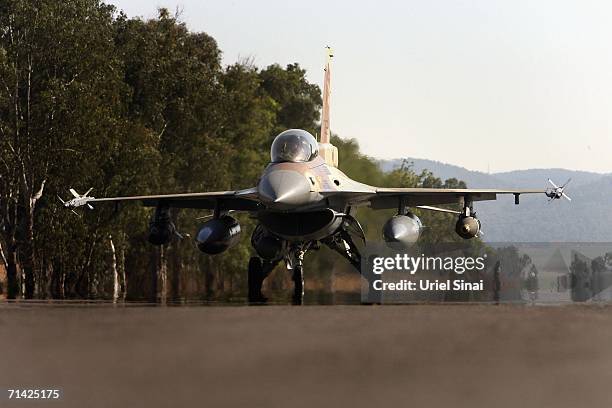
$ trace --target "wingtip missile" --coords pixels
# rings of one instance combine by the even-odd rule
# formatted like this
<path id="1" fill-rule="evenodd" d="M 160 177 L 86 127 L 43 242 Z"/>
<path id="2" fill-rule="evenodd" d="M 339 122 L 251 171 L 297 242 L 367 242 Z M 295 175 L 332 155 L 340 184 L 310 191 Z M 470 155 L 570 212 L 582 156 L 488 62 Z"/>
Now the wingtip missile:
<path id="1" fill-rule="evenodd" d="M 88 202 L 95 198 L 87 196 L 94 188 L 90 188 L 85 194 L 80 194 L 75 190 L 72 187 L 67 190 L 72 194 L 74 198 L 67 200 L 62 199 L 59 195 L 57 196 L 60 201 L 65 207 L 70 209 L 74 213 L 78 215 L 74 209 L 85 205 L 88 209 L 92 210 L 95 208 Z"/>
<path id="2" fill-rule="evenodd" d="M 567 199 L 569 201 L 573 201 L 565 192 L 566 187 L 570 183 L 572 179 L 570 177 L 563 185 L 559 186 L 553 182 L 549 177 L 548 182 L 554 187 L 549 189 L 545 193 L 546 196 L 549 197 L 549 202 L 555 200 L 563 198 Z"/>

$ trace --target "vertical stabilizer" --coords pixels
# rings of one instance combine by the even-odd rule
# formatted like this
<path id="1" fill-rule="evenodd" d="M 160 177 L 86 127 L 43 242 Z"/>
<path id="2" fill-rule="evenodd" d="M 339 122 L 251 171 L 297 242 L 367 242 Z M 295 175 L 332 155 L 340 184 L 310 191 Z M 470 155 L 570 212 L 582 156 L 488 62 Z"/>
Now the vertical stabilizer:
<path id="1" fill-rule="evenodd" d="M 338 166 L 338 153 L 337 148 L 330 143 L 330 105 L 331 83 L 331 60 L 333 57 L 332 51 L 330 47 L 326 47 L 327 51 L 327 60 L 326 60 L 323 89 L 323 101 L 321 121 L 321 137 L 319 145 L 319 149 L 320 153 L 328 165 L 336 167 Z"/>
<path id="2" fill-rule="evenodd" d="M 323 98 L 322 114 L 321 123 L 321 143 L 330 143 L 329 114 L 330 97 L 331 87 L 331 60 L 333 56 L 332 52 L 330 47 L 326 47 L 327 51 L 327 58 L 325 67 L 324 71 Z"/>

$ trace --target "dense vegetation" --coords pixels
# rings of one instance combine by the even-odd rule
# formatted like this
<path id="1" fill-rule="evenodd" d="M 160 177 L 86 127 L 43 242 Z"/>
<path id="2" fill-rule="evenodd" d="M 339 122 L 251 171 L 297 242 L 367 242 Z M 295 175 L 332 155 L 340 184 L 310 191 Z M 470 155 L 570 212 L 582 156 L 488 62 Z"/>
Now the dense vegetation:
<path id="1" fill-rule="evenodd" d="M 117 207 L 100 205 L 78 217 L 63 208 L 57 196 L 67 198 L 68 186 L 82 192 L 93 186 L 93 196 L 107 196 L 235 189 L 253 186 L 268 160 L 268 148 L 275 134 L 287 128 L 301 128 L 317 133 L 322 94 L 318 86 L 308 82 L 299 64 L 259 68 L 247 61 L 223 67 L 219 46 L 209 34 L 192 32 L 164 8 L 155 20 L 132 19 L 98 0 L 0 0 L 0 263 L 7 274 L 0 290 L 7 297 L 82 298 L 124 296 L 130 298 L 180 297 L 185 295 L 220 296 L 244 292 L 245 266 L 250 255 L 249 236 L 254 222 L 246 215 L 238 215 L 244 229 L 241 245 L 215 258 L 199 254 L 188 236 L 160 249 L 145 242 L 150 210 L 134 204 Z M 373 160 L 361 154 L 355 140 L 333 139 L 339 148 L 341 168 L 354 178 L 373 184 L 401 186 L 461 186 L 454 178 L 444 183 L 428 172 L 417 175 L 408 167 L 384 174 Z M 454 237 L 450 215 L 422 215 L 428 228 L 424 240 Z M 206 212 L 187 210 L 173 213 L 179 231 L 193 235 Z M 360 216 L 370 238 L 377 238 L 388 213 L 361 212 Z M 330 274 L 334 261 L 318 258 L 318 274 Z"/>

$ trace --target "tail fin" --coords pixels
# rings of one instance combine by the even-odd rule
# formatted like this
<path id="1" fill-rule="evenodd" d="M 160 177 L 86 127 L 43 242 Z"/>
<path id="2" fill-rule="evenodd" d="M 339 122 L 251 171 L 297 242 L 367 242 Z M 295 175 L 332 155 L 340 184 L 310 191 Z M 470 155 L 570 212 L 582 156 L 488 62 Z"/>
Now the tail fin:
<path id="1" fill-rule="evenodd" d="M 338 153 L 337 148 L 330 143 L 330 104 L 331 82 L 331 60 L 333 56 L 331 48 L 328 45 L 327 50 L 327 59 L 324 71 L 325 70 L 323 92 L 323 101 L 321 123 L 321 137 L 319 145 L 319 151 L 327 164 L 336 167 L 338 166 Z"/>
<path id="2" fill-rule="evenodd" d="M 330 116 L 329 107 L 330 103 L 331 81 L 331 60 L 333 56 L 332 52 L 330 47 L 326 47 L 328 53 L 327 55 L 327 59 L 324 71 L 323 98 L 322 114 L 321 123 L 321 143 L 330 143 L 329 114 Z"/>

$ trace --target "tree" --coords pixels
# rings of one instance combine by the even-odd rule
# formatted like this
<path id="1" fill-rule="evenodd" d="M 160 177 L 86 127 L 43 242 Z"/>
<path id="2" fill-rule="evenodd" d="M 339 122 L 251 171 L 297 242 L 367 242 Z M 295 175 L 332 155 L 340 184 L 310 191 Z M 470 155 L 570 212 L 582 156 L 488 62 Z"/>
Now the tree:
<path id="1" fill-rule="evenodd" d="M 307 81 L 305 71 L 296 63 L 284 67 L 274 64 L 261 70 L 247 60 L 223 68 L 216 40 L 205 33 L 191 32 L 178 17 L 161 8 L 154 19 L 130 18 L 98 0 L 34 1 L 0 0 L 0 260 L 8 270 L 8 296 L 17 297 L 22 286 L 26 297 L 98 297 L 157 298 L 158 293 L 175 297 L 206 294 L 217 297 L 245 289 L 245 266 L 252 253 L 248 237 L 255 222 L 246 215 L 236 215 L 243 226 L 243 239 L 230 253 L 212 258 L 201 255 L 188 239 L 175 239 L 165 248 L 151 247 L 146 241 L 150 209 L 128 204 L 117 208 L 101 205 L 74 218 L 55 197 L 66 197 L 67 186 L 82 192 L 92 187 L 94 196 L 107 196 L 235 189 L 254 186 L 267 162 L 272 137 L 288 128 L 302 128 L 316 134 L 322 100 L 319 87 Z M 382 186 L 460 186 L 456 180 L 441 181 L 430 174 L 416 175 L 408 166 L 389 174 L 382 172 L 375 161 L 360 152 L 356 141 L 334 137 L 333 142 L 340 150 L 340 169 L 359 181 Z M 380 239 L 380 227 L 394 211 L 373 212 L 365 209 L 358 211 L 369 239 Z M 180 232 L 195 235 L 202 210 L 182 210 L 171 215 Z M 434 231 L 448 231 L 455 223 L 446 215 L 419 214 Z M 334 260 L 329 258 L 320 270 L 328 271 Z"/>
<path id="2" fill-rule="evenodd" d="M 277 103 L 277 113 L 275 135 L 286 129 L 295 128 L 303 129 L 315 134 L 320 116 L 320 111 L 322 100 L 320 88 L 315 84 L 309 83 L 306 79 L 306 71 L 300 67 L 298 63 L 288 64 L 285 70 L 279 64 L 274 64 L 261 71 L 260 76 L 262 80 L 262 89 Z"/>
<path id="3" fill-rule="evenodd" d="M 113 51 L 111 22 L 114 8 L 93 0 L 77 0 L 66 2 L 13 0 L 3 3 L 0 15 L 0 42 L 3 56 L 0 65 L 3 95 L 0 122 L 2 151 L 6 153 L 4 159 L 3 190 L 7 190 L 7 199 L 3 200 L 4 238 L 9 256 L 9 270 L 13 270 L 14 250 L 19 248 L 19 261 L 25 277 L 24 288 L 26 297 L 34 296 L 36 259 L 35 242 L 35 210 L 45 191 L 51 177 L 88 161 L 96 150 L 88 142 L 96 139 L 103 147 L 104 141 L 99 138 L 109 134 L 116 125 L 116 102 L 120 86 L 117 67 L 117 59 Z"/>

